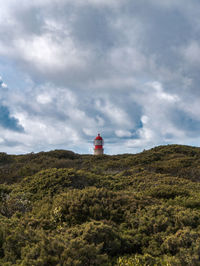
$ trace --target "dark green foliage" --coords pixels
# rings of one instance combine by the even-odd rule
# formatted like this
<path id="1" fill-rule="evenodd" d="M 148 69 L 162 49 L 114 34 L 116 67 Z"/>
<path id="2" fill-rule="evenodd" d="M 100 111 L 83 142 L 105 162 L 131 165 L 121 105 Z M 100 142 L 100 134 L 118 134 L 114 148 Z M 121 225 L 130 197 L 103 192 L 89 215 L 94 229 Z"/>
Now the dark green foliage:
<path id="1" fill-rule="evenodd" d="M 126 220 L 126 211 L 133 213 L 136 212 L 138 205 L 140 204 L 139 201 L 131 197 L 130 196 L 130 192 L 127 196 L 125 193 L 113 192 L 103 188 L 99 189 L 94 187 L 81 190 L 70 190 L 68 193 L 62 194 L 56 197 L 53 203 L 52 216 L 58 222 L 65 222 L 70 225 L 79 224 L 88 221 L 92 219 L 97 220 L 105 220 L 112 221 L 118 224 Z"/>
<path id="2" fill-rule="evenodd" d="M 173 145 L 158 147 L 135 155 L 129 154 L 106 156 L 79 155 L 69 151 L 59 150 L 17 156 L 0 153 L 0 265 L 31 265 L 87 265 L 200 265 L 200 149 L 193 147 Z"/>
<path id="3" fill-rule="evenodd" d="M 3 166 L 6 164 L 11 164 L 9 163 L 13 162 L 13 157 L 10 155 L 8 155 L 5 153 L 0 152 L 0 165 L 4 165 Z"/>

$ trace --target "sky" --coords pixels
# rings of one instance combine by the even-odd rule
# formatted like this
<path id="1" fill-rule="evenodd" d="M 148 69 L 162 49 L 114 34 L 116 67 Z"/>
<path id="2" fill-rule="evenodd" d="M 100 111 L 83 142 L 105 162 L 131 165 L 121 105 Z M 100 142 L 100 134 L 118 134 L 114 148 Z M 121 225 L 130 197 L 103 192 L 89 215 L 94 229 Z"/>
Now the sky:
<path id="1" fill-rule="evenodd" d="M 130 153 L 136 153 L 159 145 L 174 144 L 180 144 L 200 146 L 200 0 L 194 0 L 108 0 L 36 0 L 32 1 L 24 0 L 0 0 L 1 5 L 0 12 L 0 152 L 6 152 L 12 154 L 19 154 L 60 149 L 71 150 L 78 153 L 93 153 L 93 140 L 99 132 L 103 136 L 105 144 L 105 153 L 109 154 Z"/>

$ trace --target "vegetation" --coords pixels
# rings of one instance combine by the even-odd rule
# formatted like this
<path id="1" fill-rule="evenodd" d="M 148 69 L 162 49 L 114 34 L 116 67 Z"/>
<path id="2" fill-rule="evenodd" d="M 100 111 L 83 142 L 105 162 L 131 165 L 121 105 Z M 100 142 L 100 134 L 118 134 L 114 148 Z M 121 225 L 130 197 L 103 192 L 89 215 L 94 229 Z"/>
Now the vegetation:
<path id="1" fill-rule="evenodd" d="M 177 145 L 170 145 L 157 147 L 139 154 L 127 154 L 111 156 L 105 156 L 79 155 L 69 151 L 59 150 L 21 155 L 8 155 L 0 152 L 0 265 L 20 265 L 25 266 L 40 265 L 116 265 L 121 266 L 136 265 L 200 265 L 200 148 Z"/>

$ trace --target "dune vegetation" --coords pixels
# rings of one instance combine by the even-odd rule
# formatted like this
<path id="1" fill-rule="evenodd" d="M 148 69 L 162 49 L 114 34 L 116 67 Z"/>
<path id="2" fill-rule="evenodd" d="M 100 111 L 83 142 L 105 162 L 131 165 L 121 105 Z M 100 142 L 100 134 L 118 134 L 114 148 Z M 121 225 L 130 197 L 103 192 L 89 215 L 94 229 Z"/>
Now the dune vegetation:
<path id="1" fill-rule="evenodd" d="M 79 155 L 69 151 L 59 150 L 21 155 L 8 155 L 0 152 L 0 265 L 39 265 L 122 265 L 200 265 L 200 148 L 177 145 L 168 145 L 158 147 L 136 154 L 127 154 L 108 156 Z"/>

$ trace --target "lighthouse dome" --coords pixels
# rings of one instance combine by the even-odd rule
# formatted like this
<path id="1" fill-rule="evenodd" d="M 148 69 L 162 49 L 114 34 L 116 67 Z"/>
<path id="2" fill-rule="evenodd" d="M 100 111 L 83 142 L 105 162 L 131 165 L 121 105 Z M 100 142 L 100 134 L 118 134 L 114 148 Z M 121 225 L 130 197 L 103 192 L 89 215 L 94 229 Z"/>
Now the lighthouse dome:
<path id="1" fill-rule="evenodd" d="M 99 133 L 98 136 L 94 139 L 99 140 L 103 140 L 103 139 L 100 135 Z"/>

